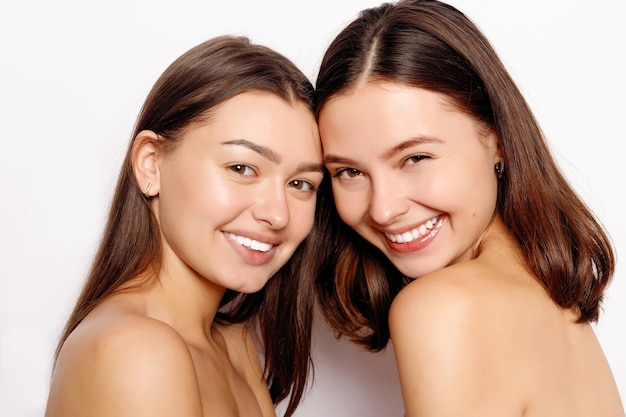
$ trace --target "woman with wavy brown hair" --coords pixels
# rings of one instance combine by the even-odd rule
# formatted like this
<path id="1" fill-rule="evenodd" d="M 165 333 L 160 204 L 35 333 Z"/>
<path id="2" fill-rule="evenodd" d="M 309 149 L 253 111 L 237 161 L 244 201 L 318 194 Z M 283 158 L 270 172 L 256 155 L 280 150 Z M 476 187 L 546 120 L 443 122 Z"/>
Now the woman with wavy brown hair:
<path id="1" fill-rule="evenodd" d="M 323 177 L 321 148 L 313 108 L 313 86 L 286 57 L 244 38 L 225 36 L 209 40 L 193 48 L 174 61 L 158 79 L 143 105 L 122 167 L 103 238 L 81 294 L 58 345 L 46 416 L 189 416 L 274 416 L 274 403 L 290 396 L 285 415 L 292 415 L 301 398 L 310 364 L 310 342 L 313 295 L 306 274 L 313 270 L 310 239 L 315 239 L 317 228 L 313 227 L 318 188 Z M 257 340 L 264 355 L 264 370 L 257 355 Z"/>
<path id="2" fill-rule="evenodd" d="M 608 234 L 564 178 L 554 160 L 531 110 L 487 39 L 465 15 L 450 5 L 432 0 L 407 0 L 367 9 L 335 37 L 324 56 L 318 76 L 316 109 L 326 164 L 331 176 L 336 211 L 328 220 L 335 245 L 325 247 L 330 259 L 316 284 L 325 319 L 341 334 L 373 350 L 383 349 L 391 339 L 396 358 L 407 417 L 450 416 L 624 416 L 624 412 L 612 373 L 590 324 L 598 319 L 603 293 L 614 272 L 614 253 Z"/>

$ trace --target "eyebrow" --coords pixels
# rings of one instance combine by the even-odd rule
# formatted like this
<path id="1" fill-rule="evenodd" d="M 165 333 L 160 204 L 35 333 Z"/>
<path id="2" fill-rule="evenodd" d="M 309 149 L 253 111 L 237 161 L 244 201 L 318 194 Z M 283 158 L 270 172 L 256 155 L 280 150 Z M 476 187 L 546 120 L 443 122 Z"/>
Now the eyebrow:
<path id="1" fill-rule="evenodd" d="M 430 136 L 418 136 L 404 141 L 385 152 L 380 156 L 384 159 L 388 159 L 392 157 L 403 150 L 416 145 L 427 143 L 443 143 L 440 139 Z M 326 154 L 324 157 L 324 163 L 328 164 L 332 163 L 350 165 L 356 165 L 356 161 L 349 158 L 331 154 Z"/>
<path id="2" fill-rule="evenodd" d="M 381 155 L 383 159 L 388 159 L 407 148 L 418 145 L 428 143 L 441 143 L 442 141 L 436 137 L 420 135 L 402 142 L 385 152 Z"/>
<path id="3" fill-rule="evenodd" d="M 300 164 L 297 168 L 298 172 L 319 172 L 323 174 L 325 168 L 323 164 L 317 163 L 302 163 L 304 164 Z"/>
<path id="4" fill-rule="evenodd" d="M 355 165 L 356 163 L 357 162 L 349 158 L 341 157 L 336 155 L 330 154 L 325 154 L 323 160 L 325 165 L 326 164 L 330 164 L 332 163 L 348 165 Z"/>
<path id="5" fill-rule="evenodd" d="M 279 164 L 282 159 L 277 153 L 266 147 L 244 139 L 238 139 L 236 140 L 232 140 L 221 142 L 224 145 L 237 145 L 246 147 L 258 153 L 270 161 Z M 323 163 L 303 163 L 296 168 L 300 172 L 317 172 L 324 173 L 324 167 Z"/>
<path id="6" fill-rule="evenodd" d="M 247 140 L 243 139 L 235 139 L 237 140 L 232 140 L 221 142 L 221 144 L 226 145 L 237 145 L 246 147 L 256 152 L 265 158 L 272 162 L 277 163 L 281 163 L 281 157 L 269 148 L 263 146 Z"/>

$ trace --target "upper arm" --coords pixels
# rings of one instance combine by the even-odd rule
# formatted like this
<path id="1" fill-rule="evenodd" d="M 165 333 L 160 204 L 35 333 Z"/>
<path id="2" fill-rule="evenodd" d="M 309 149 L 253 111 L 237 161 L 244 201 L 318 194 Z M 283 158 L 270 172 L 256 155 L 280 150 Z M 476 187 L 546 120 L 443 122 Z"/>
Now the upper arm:
<path id="1" fill-rule="evenodd" d="M 142 319 L 119 326 L 110 327 L 96 335 L 82 334 L 75 340 L 68 340 L 67 350 L 60 359 L 53 380 L 48 416 L 72 414 L 55 413 L 54 409 L 74 410 L 77 415 L 87 413 L 94 417 L 114 416 L 119 417 L 142 417 L 175 416 L 195 417 L 202 416 L 202 409 L 195 369 L 187 345 L 175 331 L 165 324 L 148 319 Z"/>
<path id="2" fill-rule="evenodd" d="M 506 375 L 506 369 L 499 358 L 497 342 L 486 324 L 490 320 L 479 299 L 465 288 L 452 285 L 444 280 L 425 280 L 421 283 L 419 279 L 401 291 L 393 302 L 389 317 L 392 344 L 395 353 L 407 417 L 477 416 L 501 415 L 508 400 L 502 391 L 502 382 Z"/>

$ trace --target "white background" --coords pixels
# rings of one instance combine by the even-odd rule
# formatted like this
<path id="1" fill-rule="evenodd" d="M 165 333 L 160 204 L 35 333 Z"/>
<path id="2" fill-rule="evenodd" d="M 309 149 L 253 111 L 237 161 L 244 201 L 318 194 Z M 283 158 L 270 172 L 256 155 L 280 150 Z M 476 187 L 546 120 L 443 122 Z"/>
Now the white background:
<path id="1" fill-rule="evenodd" d="M 166 66 L 184 51 L 208 38 L 225 33 L 246 35 L 289 56 L 314 81 L 323 51 L 333 36 L 363 8 L 378 4 L 378 0 L 320 0 L 301 2 L 284 0 L 196 1 L 113 0 L 106 2 L 79 0 L 4 1 L 0 7 L 0 416 L 33 417 L 43 415 L 54 347 L 81 285 L 98 242 L 117 174 L 137 113 L 149 89 Z M 566 175 L 611 232 L 619 257 L 626 249 L 624 148 L 626 111 L 625 63 L 626 14 L 622 0 L 574 1 L 561 0 L 514 2 L 495 0 L 455 0 L 451 3 L 467 13 L 490 38 L 533 108 Z M 328 416 L 402 416 L 402 408 L 391 350 L 377 355 L 366 353 L 344 341 L 336 342 L 325 328 L 319 328 L 315 340 L 316 380 L 297 417 Z M 615 280 L 609 288 L 597 332 L 616 377 L 623 398 L 626 393 L 626 267 L 618 262 Z"/>

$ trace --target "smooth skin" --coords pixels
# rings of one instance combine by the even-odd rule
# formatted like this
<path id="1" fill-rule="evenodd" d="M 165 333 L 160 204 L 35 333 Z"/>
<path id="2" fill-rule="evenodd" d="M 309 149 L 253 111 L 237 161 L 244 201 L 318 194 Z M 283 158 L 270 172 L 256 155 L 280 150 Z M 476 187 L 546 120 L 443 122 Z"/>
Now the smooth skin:
<path id="1" fill-rule="evenodd" d="M 365 81 L 352 90 L 331 99 L 323 108 L 319 118 L 325 163 L 331 174 L 336 207 L 344 222 L 381 250 L 404 275 L 415 279 L 398 294 L 391 307 L 389 323 L 407 417 L 521 417 L 579 417 L 625 416 L 615 381 L 590 324 L 577 324 L 574 312 L 560 308 L 524 266 L 522 252 L 495 210 L 498 180 L 494 166 L 502 158 L 497 136 L 456 108 L 444 95 L 398 83 Z"/>
<path id="2" fill-rule="evenodd" d="M 134 168 L 139 186 L 144 190 L 150 181 L 151 207 L 161 229 L 164 258 L 162 267 L 152 285 L 144 285 L 138 290 L 122 291 L 106 299 L 85 318 L 64 344 L 53 377 L 46 417 L 90 416 L 95 417 L 141 417 L 276 416 L 262 372 L 253 337 L 240 325 L 218 325 L 213 321 L 226 288 L 248 293 L 258 291 L 287 260 L 311 229 L 315 210 L 316 190 L 323 178 L 321 149 L 316 122 L 310 110 L 302 103 L 291 104 L 272 94 L 252 91 L 240 94 L 217 106 L 208 122 L 188 127 L 178 148 L 171 152 L 162 152 L 157 134 L 145 130 L 137 136 L 133 153 Z"/>

